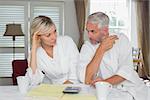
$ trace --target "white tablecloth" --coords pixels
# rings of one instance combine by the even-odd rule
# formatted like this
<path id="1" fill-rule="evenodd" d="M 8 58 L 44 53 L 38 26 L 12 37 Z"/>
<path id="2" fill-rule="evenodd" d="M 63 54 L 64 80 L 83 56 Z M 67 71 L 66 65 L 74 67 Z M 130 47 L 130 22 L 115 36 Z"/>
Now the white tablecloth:
<path id="1" fill-rule="evenodd" d="M 23 100 L 24 96 L 24 95 L 20 93 L 17 86 L 0 86 L 0 100 Z"/>
<path id="2" fill-rule="evenodd" d="M 18 87 L 16 86 L 0 86 L 0 100 L 49 100 L 47 99 L 43 99 L 39 98 L 37 99 L 36 97 L 32 97 L 31 99 L 31 97 L 27 97 L 19 92 Z M 115 92 L 109 95 L 111 96 L 107 99 L 110 100 L 120 100 L 120 97 L 122 98 L 121 100 L 131 100 L 127 98 L 126 97 L 124 94 L 119 95 L 121 94 L 116 93 L 118 91 L 114 90 L 113 92 Z M 80 85 L 82 87 L 82 91 L 80 93 L 88 95 L 86 94 L 91 94 L 89 95 L 93 94 L 94 96 L 95 92 L 95 89 L 88 87 L 90 86 Z M 149 89 L 149 98 L 150 96 L 150 87 L 148 87 Z M 85 100 L 86 100 L 86 96 L 85 95 Z"/>
<path id="3" fill-rule="evenodd" d="M 45 98 L 47 97 L 44 98 L 43 96 L 42 98 L 38 97 L 39 98 L 35 97 L 28 97 L 24 94 L 21 94 L 19 90 L 18 86 L 0 86 L 0 100 L 50 100 Z M 92 93 L 95 93 L 95 90 L 94 89 L 89 87 L 90 86 L 84 85 L 78 85 L 76 86 L 81 86 L 82 87 L 82 91 L 80 93 L 88 95 L 86 94 L 92 94 L 95 95 Z"/>

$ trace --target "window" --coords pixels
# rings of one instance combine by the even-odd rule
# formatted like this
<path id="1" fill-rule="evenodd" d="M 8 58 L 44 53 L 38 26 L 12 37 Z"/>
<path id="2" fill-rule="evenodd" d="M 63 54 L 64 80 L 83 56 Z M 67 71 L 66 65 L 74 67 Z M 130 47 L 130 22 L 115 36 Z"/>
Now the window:
<path id="1" fill-rule="evenodd" d="M 30 2 L 30 18 L 29 27 L 30 25 L 30 24 L 34 18 L 35 17 L 40 15 L 44 15 L 50 17 L 54 22 L 56 26 L 57 30 L 57 35 L 64 35 L 63 30 L 63 26 L 62 28 L 63 24 L 63 18 L 64 14 L 63 16 L 64 9 L 63 11 L 64 7 L 64 3 L 62 2 Z M 28 44 L 28 49 L 29 47 L 28 51 L 29 51 L 31 46 Z M 30 36 L 28 36 L 29 37 L 28 39 L 29 44 L 30 42 Z"/>
<path id="2" fill-rule="evenodd" d="M 110 32 L 121 33 L 122 33 L 126 34 L 130 41 L 131 36 L 130 35 L 130 25 L 129 12 L 130 14 L 129 10 L 130 8 L 128 0 L 90 0 L 90 14 L 94 12 L 100 11 L 105 13 L 109 16 L 110 20 L 109 26 L 110 30 Z"/>
<path id="3" fill-rule="evenodd" d="M 30 24 L 32 20 L 35 16 L 42 15 L 50 16 L 56 25 L 58 33 L 62 33 L 63 36 L 63 11 L 64 3 L 62 2 L 37 2 L 39 3 L 31 1 L 26 0 L 28 1 L 7 2 L 9 1 L 0 1 L 0 42 L 0 77 L 11 77 L 12 73 L 12 60 L 17 59 L 23 59 L 27 58 L 28 54 L 28 52 L 30 49 Z M 22 30 L 25 36 L 16 36 L 14 43 L 15 50 L 15 54 L 13 56 L 13 40 L 11 36 L 3 36 L 3 35 L 5 32 L 6 24 L 8 24 L 11 23 L 21 24 L 22 28 Z"/>
<path id="4" fill-rule="evenodd" d="M 5 32 L 6 24 L 13 23 L 17 23 L 22 25 L 22 30 L 24 34 L 24 9 L 25 9 L 23 5 L 17 5 L 19 6 L 13 5 L 0 5 L 0 23 L 1 21 L 0 26 L 0 50 L 1 48 L 0 53 L 0 77 L 7 77 L 11 76 L 12 72 L 11 65 L 12 60 L 15 59 L 23 59 L 25 57 L 24 50 L 25 45 L 24 44 L 24 37 L 22 36 L 16 36 L 14 43 L 14 46 L 13 43 L 13 41 L 12 36 L 3 36 L 3 35 Z M 13 45 L 14 47 L 15 47 L 15 51 L 18 50 L 21 52 L 17 52 L 13 55 Z"/>
<path id="5" fill-rule="evenodd" d="M 4 37 L 3 35 L 5 32 L 6 24 L 13 23 L 18 23 L 22 25 L 22 29 L 24 29 L 24 6 L 2 6 L 1 4 L 0 8 L 0 12 L 1 10 L 0 15 L 0 23 L 1 21 L 0 26 L 1 31 L 0 29 L 0 31 L 1 35 L 0 33 L 0 38 L 1 42 L 0 43 L 0 47 L 12 47 L 13 45 L 12 38 L 10 35 L 9 37 L 7 36 Z M 24 37 L 16 37 L 15 46 L 18 47 L 24 47 Z"/>
<path id="6" fill-rule="evenodd" d="M 51 18 L 54 22 L 57 28 L 57 31 L 58 35 L 62 34 L 63 31 L 61 27 L 63 23 L 62 20 L 63 22 L 63 12 L 62 14 L 63 10 L 63 4 L 60 2 L 55 3 L 53 2 L 49 3 L 45 2 L 47 3 L 43 2 L 39 2 L 41 3 L 37 2 L 39 3 L 33 2 L 31 4 L 31 17 L 32 19 L 37 16 L 41 15 L 45 15 Z"/>

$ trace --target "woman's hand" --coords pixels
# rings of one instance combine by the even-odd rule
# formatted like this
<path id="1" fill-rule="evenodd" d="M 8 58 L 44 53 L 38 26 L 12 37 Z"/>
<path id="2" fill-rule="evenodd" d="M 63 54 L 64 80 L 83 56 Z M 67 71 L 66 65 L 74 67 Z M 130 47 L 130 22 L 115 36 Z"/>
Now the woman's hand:
<path id="1" fill-rule="evenodd" d="M 40 42 L 41 44 L 39 32 L 37 32 L 33 34 L 32 39 L 32 47 L 37 48 L 41 45 Z"/>
<path id="2" fill-rule="evenodd" d="M 99 47 L 100 49 L 101 47 L 101 51 L 102 49 L 104 53 L 105 52 L 113 47 L 113 46 L 115 42 L 118 38 L 117 35 L 110 35 L 112 36 L 108 36 L 104 37 L 104 38 L 101 43 Z"/>
<path id="3" fill-rule="evenodd" d="M 67 80 L 62 84 L 73 84 L 71 81 Z"/>
<path id="4" fill-rule="evenodd" d="M 35 74 L 37 67 L 37 60 L 36 51 L 37 49 L 40 45 L 40 35 L 39 37 L 38 32 L 37 32 L 33 34 L 32 39 L 32 46 L 31 53 L 30 62 L 30 66 L 32 70 L 33 74 Z"/>

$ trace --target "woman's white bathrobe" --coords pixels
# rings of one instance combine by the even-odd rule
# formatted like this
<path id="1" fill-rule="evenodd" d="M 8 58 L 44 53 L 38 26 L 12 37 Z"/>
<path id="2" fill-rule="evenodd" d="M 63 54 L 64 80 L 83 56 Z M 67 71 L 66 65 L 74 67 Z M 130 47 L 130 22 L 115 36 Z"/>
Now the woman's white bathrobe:
<path id="1" fill-rule="evenodd" d="M 140 80 L 137 74 L 133 69 L 132 50 L 131 46 L 126 36 L 122 34 L 118 34 L 118 36 L 119 40 L 116 40 L 116 41 L 112 48 L 104 54 L 103 58 L 99 67 L 99 69 L 98 74 L 101 78 L 106 79 L 114 75 L 118 75 L 124 77 L 126 80 L 118 85 L 114 86 L 117 92 L 118 91 L 124 93 L 122 94 L 126 93 L 126 95 L 134 97 L 135 100 L 147 100 L 147 88 L 144 83 Z M 78 69 L 78 76 L 80 81 L 84 83 L 85 79 L 85 75 L 86 67 L 93 57 L 96 51 L 96 50 L 100 44 L 94 45 L 92 45 L 88 40 L 83 46 L 80 53 L 80 63 Z M 125 100 L 124 99 L 124 97 L 120 97 L 122 98 L 118 100 Z M 121 96 L 121 94 L 117 93 L 117 94 Z M 117 100 L 119 99 L 115 99 Z"/>
<path id="2" fill-rule="evenodd" d="M 27 70 L 26 76 L 29 77 L 30 83 L 32 85 L 36 85 L 44 81 L 43 80 L 43 79 L 47 82 L 51 84 L 62 84 L 67 80 L 71 81 L 71 82 L 75 83 L 77 82 L 76 69 L 78 61 L 79 55 L 78 49 L 77 49 L 76 45 L 70 37 L 66 36 L 59 36 L 57 39 L 56 45 L 54 46 L 53 57 L 54 58 L 49 57 L 46 52 L 42 47 L 39 47 L 37 50 L 37 69 L 35 74 L 32 73 L 32 69 L 29 67 Z"/>

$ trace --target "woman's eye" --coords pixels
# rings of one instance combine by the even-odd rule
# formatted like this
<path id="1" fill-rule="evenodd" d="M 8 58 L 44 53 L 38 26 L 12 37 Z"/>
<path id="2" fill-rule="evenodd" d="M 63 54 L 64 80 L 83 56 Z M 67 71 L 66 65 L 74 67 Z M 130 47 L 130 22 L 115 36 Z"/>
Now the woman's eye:
<path id="1" fill-rule="evenodd" d="M 45 36 L 49 37 L 51 35 L 49 34 Z"/>

